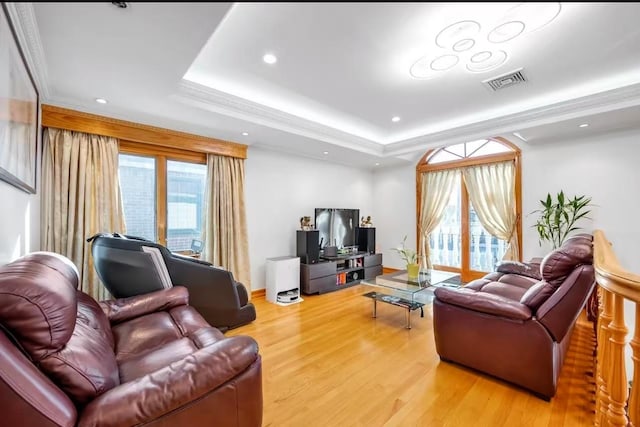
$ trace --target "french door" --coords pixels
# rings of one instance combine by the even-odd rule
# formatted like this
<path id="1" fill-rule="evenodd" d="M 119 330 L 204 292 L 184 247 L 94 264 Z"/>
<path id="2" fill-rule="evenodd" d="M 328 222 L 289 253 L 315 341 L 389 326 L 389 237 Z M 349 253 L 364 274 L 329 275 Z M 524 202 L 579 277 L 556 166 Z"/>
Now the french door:
<path id="1" fill-rule="evenodd" d="M 470 200 L 462 176 L 458 174 L 441 221 L 429 236 L 430 258 L 435 269 L 460 273 L 462 282 L 467 282 L 483 276 L 488 272 L 494 271 L 496 264 L 502 260 L 507 248 L 507 242 L 491 235 L 482 225 Z M 521 211 L 519 151 L 514 145 L 503 139 L 488 139 L 453 146 L 427 152 L 417 167 L 418 210 L 417 217 L 420 221 L 421 191 L 422 173 L 445 169 L 456 169 L 507 160 L 516 160 L 516 208 L 519 219 Z M 518 232 L 521 237 L 521 225 L 518 223 Z"/>

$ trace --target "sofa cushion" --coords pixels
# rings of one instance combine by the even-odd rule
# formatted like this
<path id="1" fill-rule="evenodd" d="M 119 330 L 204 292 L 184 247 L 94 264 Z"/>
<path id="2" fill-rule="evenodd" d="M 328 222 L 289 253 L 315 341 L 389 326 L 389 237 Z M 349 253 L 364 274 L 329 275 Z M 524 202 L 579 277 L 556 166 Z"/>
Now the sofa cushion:
<path id="1" fill-rule="evenodd" d="M 484 292 L 495 295 L 501 296 L 519 302 L 528 289 L 535 283 L 535 280 L 526 277 L 507 274 L 499 274 L 496 281 L 485 278 L 475 280 L 463 287 L 467 289 Z"/>
<path id="2" fill-rule="evenodd" d="M 521 303 L 526 305 L 533 311 L 537 310 L 550 296 L 554 293 L 555 289 L 552 285 L 544 281 L 540 281 L 527 290 L 527 291 L 522 297 L 520 301 Z"/>
<path id="3" fill-rule="evenodd" d="M 133 356 L 137 356 L 155 348 L 190 335 L 202 328 L 211 327 L 195 309 L 189 306 L 179 306 L 166 311 L 153 313 L 133 319 L 113 326 L 112 330 L 115 343 L 116 358 L 119 363 Z"/>
<path id="4" fill-rule="evenodd" d="M 199 349 L 215 343 L 225 338 L 223 334 L 215 328 L 207 327 L 199 330 L 190 336 L 177 340 L 171 342 L 159 347 L 154 348 L 122 360 L 119 365 L 120 379 L 122 383 L 129 382 L 169 365 L 193 353 Z"/>

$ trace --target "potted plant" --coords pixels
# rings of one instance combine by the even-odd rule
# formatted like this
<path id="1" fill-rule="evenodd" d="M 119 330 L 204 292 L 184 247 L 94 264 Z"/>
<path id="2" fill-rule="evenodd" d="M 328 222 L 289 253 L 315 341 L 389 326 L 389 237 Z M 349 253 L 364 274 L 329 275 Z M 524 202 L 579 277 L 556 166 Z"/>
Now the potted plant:
<path id="1" fill-rule="evenodd" d="M 396 251 L 405 262 L 407 271 L 409 277 L 418 277 L 419 273 L 419 265 L 417 262 L 417 253 L 415 250 L 406 248 L 405 245 L 407 236 L 405 235 L 400 247 L 392 248 L 392 250 Z"/>
<path id="2" fill-rule="evenodd" d="M 592 199 L 583 195 L 571 198 L 565 197 L 564 191 L 560 191 L 554 198 L 549 193 L 545 200 L 540 200 L 541 208 L 532 212 L 540 214 L 534 226 L 537 230 L 539 235 L 539 243 L 542 247 L 542 241 L 547 241 L 551 243 L 553 249 L 560 247 L 569 234 L 583 228 L 576 225 L 579 220 L 584 219 L 590 219 L 587 215 L 591 212 L 589 209 Z"/>

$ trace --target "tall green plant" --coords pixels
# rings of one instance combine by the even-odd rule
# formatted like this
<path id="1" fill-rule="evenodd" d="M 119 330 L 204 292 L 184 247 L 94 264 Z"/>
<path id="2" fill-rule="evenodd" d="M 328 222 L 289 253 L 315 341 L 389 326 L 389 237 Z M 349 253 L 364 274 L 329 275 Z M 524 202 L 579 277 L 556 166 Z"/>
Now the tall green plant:
<path id="1" fill-rule="evenodd" d="M 591 219 L 587 216 L 591 211 L 589 208 L 592 199 L 583 195 L 570 198 L 565 197 L 564 191 L 560 191 L 554 200 L 549 193 L 545 200 L 539 200 L 543 208 L 533 211 L 532 213 L 539 213 L 539 217 L 535 225 L 539 235 L 539 243 L 541 246 L 543 241 L 547 241 L 551 242 L 553 249 L 559 248 L 571 232 L 582 229 L 575 224 L 581 219 Z"/>

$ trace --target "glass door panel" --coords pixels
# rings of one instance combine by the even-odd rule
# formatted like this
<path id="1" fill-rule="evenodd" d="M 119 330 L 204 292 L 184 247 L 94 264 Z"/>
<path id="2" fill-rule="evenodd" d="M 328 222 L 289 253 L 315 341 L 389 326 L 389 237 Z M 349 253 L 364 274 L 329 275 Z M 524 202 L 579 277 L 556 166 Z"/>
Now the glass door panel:
<path id="1" fill-rule="evenodd" d="M 434 229 L 430 235 L 430 251 L 432 265 L 461 268 L 462 264 L 461 256 L 462 252 L 461 231 L 461 187 L 460 178 L 458 177 L 442 219 L 439 225 Z"/>
<path id="2" fill-rule="evenodd" d="M 491 235 L 482 225 L 479 220 L 476 212 L 471 203 L 469 203 L 469 235 L 470 241 L 469 248 L 470 270 L 476 271 L 487 272 L 494 271 L 495 265 L 501 260 L 506 251 L 506 242 Z"/>

